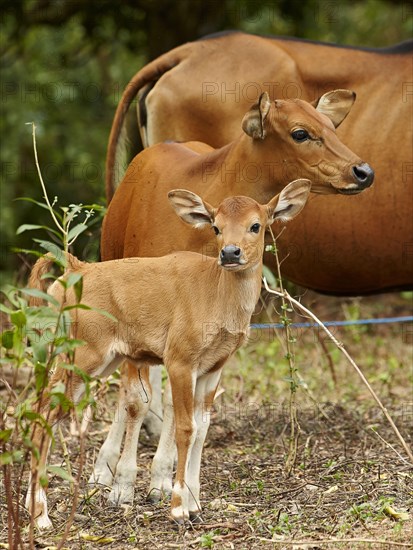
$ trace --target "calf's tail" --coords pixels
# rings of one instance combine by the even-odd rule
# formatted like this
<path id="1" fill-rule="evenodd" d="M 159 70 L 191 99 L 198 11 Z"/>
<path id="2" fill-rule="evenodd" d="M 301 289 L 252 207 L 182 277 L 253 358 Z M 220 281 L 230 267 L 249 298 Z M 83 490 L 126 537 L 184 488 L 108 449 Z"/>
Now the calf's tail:
<path id="1" fill-rule="evenodd" d="M 46 292 L 48 285 L 48 280 L 43 276 L 52 271 L 52 268 L 57 258 L 53 254 L 49 253 L 38 259 L 33 267 L 30 275 L 28 284 L 29 288 L 40 290 Z M 84 263 L 79 260 L 73 255 L 68 252 L 62 252 L 66 260 L 66 271 L 77 271 Z M 30 306 L 40 306 L 44 304 L 43 299 L 35 296 L 30 296 L 29 302 Z"/>

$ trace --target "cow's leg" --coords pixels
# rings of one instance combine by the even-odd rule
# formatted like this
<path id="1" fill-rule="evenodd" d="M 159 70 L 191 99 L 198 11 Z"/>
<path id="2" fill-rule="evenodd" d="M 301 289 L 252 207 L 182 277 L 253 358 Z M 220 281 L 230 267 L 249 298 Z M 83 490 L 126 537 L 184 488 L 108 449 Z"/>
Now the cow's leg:
<path id="1" fill-rule="evenodd" d="M 189 491 L 189 513 L 191 521 L 195 521 L 199 520 L 201 510 L 200 499 L 200 469 L 202 452 L 204 443 L 210 424 L 210 413 L 222 371 L 222 367 L 220 369 L 202 376 L 196 381 L 195 400 L 195 420 L 197 428 L 196 435 L 190 457 L 187 480 Z"/>
<path id="2" fill-rule="evenodd" d="M 127 405 L 125 391 L 125 387 L 128 370 L 126 361 L 121 368 L 121 375 L 119 395 L 116 413 L 106 439 L 101 448 L 95 463 L 94 469 L 89 479 L 89 484 L 99 484 L 105 486 L 112 486 L 112 482 L 120 455 L 122 442 L 126 427 L 127 415 Z"/>
<path id="3" fill-rule="evenodd" d="M 175 424 L 170 383 L 168 379 L 163 396 L 163 418 L 162 429 L 158 447 L 152 462 L 150 487 L 148 496 L 148 500 L 154 503 L 165 497 L 169 497 L 172 492 L 172 480 L 173 468 L 176 450 L 175 441 Z"/>
<path id="4" fill-rule="evenodd" d="M 123 451 L 116 467 L 116 473 L 111 492 L 108 497 L 110 502 L 118 505 L 127 503 L 129 504 L 133 503 L 135 480 L 136 482 L 137 466 L 136 459 L 139 436 L 142 423 L 150 407 L 152 394 L 149 379 L 149 365 L 139 366 L 128 362 L 127 367 L 128 376 L 123 378 L 127 419 L 126 426 L 126 433 Z"/>

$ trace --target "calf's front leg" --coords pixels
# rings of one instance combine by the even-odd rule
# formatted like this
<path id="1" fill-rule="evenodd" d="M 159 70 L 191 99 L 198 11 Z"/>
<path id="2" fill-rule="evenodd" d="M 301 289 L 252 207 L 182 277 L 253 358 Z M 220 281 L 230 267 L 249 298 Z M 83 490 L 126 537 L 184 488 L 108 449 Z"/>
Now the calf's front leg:
<path id="1" fill-rule="evenodd" d="M 163 420 L 161 433 L 159 443 L 152 463 L 151 472 L 151 481 L 148 496 L 148 500 L 153 503 L 159 502 L 162 498 L 171 496 L 172 490 L 172 479 L 174 462 L 176 453 L 175 436 L 175 423 L 170 382 L 168 379 L 163 396 Z"/>
<path id="2" fill-rule="evenodd" d="M 172 492 L 171 505 L 171 517 L 177 523 L 182 524 L 189 519 L 189 492 L 187 480 L 187 474 L 189 459 L 196 436 L 196 425 L 194 417 L 194 393 L 196 382 L 196 371 L 191 369 L 190 365 L 179 364 L 175 363 L 171 365 L 166 364 L 170 380 L 175 423 L 175 438 L 177 450 L 177 466 L 175 479 Z"/>
<path id="3" fill-rule="evenodd" d="M 204 375 L 197 379 L 195 393 L 195 411 L 196 435 L 190 456 L 187 481 L 189 489 L 189 517 L 192 522 L 196 522 L 200 520 L 201 507 L 200 500 L 200 471 L 202 452 L 205 440 L 209 427 L 211 410 L 221 375 L 222 367 L 215 371 Z"/>

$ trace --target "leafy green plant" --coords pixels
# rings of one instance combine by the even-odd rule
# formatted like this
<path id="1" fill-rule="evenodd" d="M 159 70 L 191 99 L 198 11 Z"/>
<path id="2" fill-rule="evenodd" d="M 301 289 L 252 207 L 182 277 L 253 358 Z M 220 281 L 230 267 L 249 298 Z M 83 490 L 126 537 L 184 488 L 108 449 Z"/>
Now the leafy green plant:
<path id="1" fill-rule="evenodd" d="M 76 366 L 76 349 L 85 342 L 72 336 L 70 310 L 77 308 L 88 309 L 87 305 L 81 303 L 82 293 L 82 277 L 78 274 L 70 274 L 62 279 L 66 264 L 65 253 L 86 228 L 95 208 L 72 205 L 55 209 L 57 200 L 50 203 L 38 164 L 35 140 L 35 128 L 33 124 L 33 137 L 36 162 L 46 203 L 33 202 L 48 210 L 57 228 L 26 224 L 17 231 L 45 229 L 54 241 L 34 239 L 40 246 L 55 257 L 56 273 L 48 273 L 43 276 L 61 285 L 63 297 L 61 302 L 39 289 L 8 287 L 3 290 L 4 300 L 0 305 L 0 309 L 7 317 L 9 324 L 1 334 L 0 372 L 7 370 L 12 374 L 5 401 L 1 403 L 0 430 L 0 466 L 3 471 L 5 483 L 5 493 L 9 511 L 8 520 L 9 548 L 23 548 L 27 546 L 23 539 L 20 507 L 19 503 L 22 491 L 22 479 L 32 456 L 37 460 L 42 452 L 43 440 L 38 448 L 33 447 L 32 434 L 35 426 L 41 426 L 49 435 L 53 436 L 52 427 L 48 421 L 48 413 L 41 414 L 40 405 L 47 391 L 51 398 L 51 409 L 59 407 L 66 413 L 70 411 L 81 413 L 93 400 L 90 394 L 90 377 Z M 86 388 L 84 396 L 76 406 L 65 394 L 65 385 L 60 383 L 48 388 L 50 372 L 58 365 L 66 369 L 68 383 L 73 372 L 81 376 Z M 66 452 L 66 468 L 49 466 L 48 471 L 71 483 L 73 496 L 73 506 L 60 547 L 68 534 L 74 515 L 83 460 L 83 441 L 81 437 L 79 466 L 76 480 L 72 475 L 70 463 Z M 25 386 L 21 392 L 15 391 L 16 380 L 22 368 L 30 373 Z M 34 517 L 30 519 L 29 546 L 34 548 Z M 65 306 L 66 292 L 73 292 L 76 298 L 75 305 Z M 40 472 L 40 482 L 44 487 L 47 483 L 46 472 Z M 45 305 L 34 306 L 29 302 L 41 299 Z"/>

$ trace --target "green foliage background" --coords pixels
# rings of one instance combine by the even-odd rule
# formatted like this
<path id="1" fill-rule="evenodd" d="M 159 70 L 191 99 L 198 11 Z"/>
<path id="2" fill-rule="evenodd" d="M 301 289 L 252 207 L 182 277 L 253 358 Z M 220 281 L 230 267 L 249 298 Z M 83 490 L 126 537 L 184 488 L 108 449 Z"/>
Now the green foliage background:
<path id="1" fill-rule="evenodd" d="M 30 247 L 31 235 L 24 233 L 16 238 L 15 229 L 22 223 L 48 223 L 45 211 L 25 202 L 15 201 L 17 197 L 27 196 L 42 199 L 34 163 L 30 126 L 24 124 L 32 121 L 36 122 L 39 157 L 50 196 L 58 196 L 60 204 L 105 202 L 103 180 L 106 145 L 115 108 L 123 89 L 131 77 L 146 61 L 183 42 L 196 39 L 208 33 L 229 29 L 238 29 L 256 33 L 280 34 L 352 45 L 383 47 L 412 37 L 413 5 L 411 1 L 299 0 L 258 1 L 238 0 L 60 0 L 0 0 L 2 23 L 0 33 L 1 55 L 1 123 L 0 272 L 4 281 L 12 279 L 22 262 L 9 248 L 13 246 Z M 98 230 L 89 243 L 84 238 L 76 252 L 83 257 L 97 258 L 98 254 Z"/>

